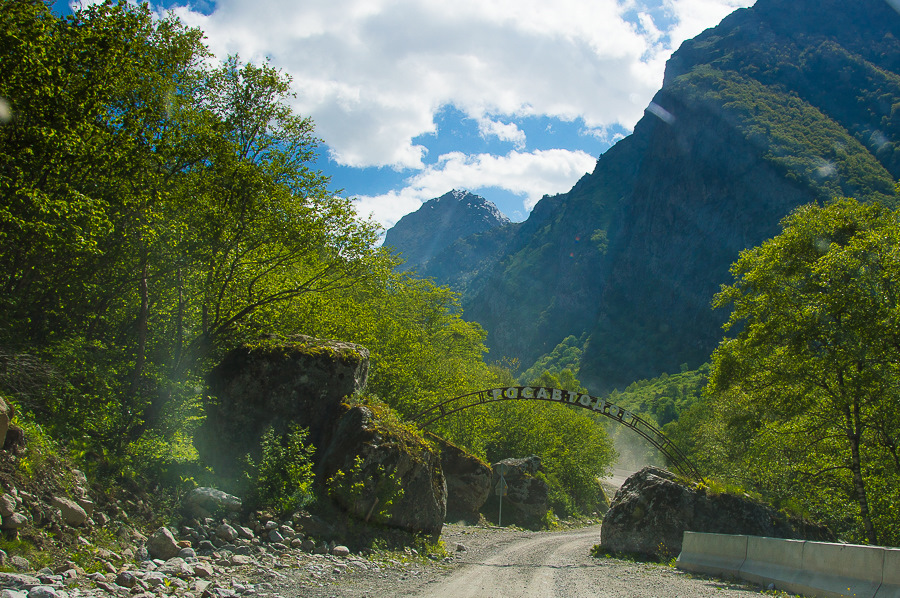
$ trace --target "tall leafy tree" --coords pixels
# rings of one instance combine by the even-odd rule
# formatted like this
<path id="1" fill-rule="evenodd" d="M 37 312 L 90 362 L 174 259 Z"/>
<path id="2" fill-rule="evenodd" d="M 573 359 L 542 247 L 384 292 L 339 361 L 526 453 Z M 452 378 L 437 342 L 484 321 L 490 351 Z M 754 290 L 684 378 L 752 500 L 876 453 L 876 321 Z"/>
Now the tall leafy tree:
<path id="1" fill-rule="evenodd" d="M 782 222 L 783 233 L 760 246 L 743 252 L 732 268 L 736 282 L 723 288 L 714 301 L 717 307 L 733 306 L 727 326 L 737 331 L 736 337 L 724 340 L 714 353 L 708 390 L 716 415 L 704 430 L 720 442 L 713 450 L 729 464 L 739 463 L 747 478 L 767 491 L 786 497 L 800 497 L 821 512 L 834 507 L 834 497 L 844 497 L 855 510 L 861 538 L 873 544 L 887 537 L 898 542 L 896 516 L 884 507 L 896 501 L 900 470 L 894 454 L 900 432 L 896 415 L 900 407 L 900 216 L 879 205 L 865 205 L 849 199 L 838 199 L 821 208 L 813 204 L 799 208 Z M 894 498 L 880 496 L 887 490 Z"/>

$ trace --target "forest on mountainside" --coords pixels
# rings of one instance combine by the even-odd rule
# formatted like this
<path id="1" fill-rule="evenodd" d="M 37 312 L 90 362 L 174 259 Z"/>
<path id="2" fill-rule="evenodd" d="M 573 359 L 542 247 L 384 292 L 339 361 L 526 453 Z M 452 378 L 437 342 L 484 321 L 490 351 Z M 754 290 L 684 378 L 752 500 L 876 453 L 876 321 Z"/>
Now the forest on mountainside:
<path id="1" fill-rule="evenodd" d="M 693 369 L 706 361 L 721 337 L 724 310 L 709 310 L 714 295 L 729 279 L 729 267 L 741 252 L 778 234 L 778 222 L 799 205 L 845 197 L 897 206 L 894 181 L 900 178 L 900 14 L 885 0 L 759 0 L 750 8 L 737 10 L 718 25 L 683 43 L 667 63 L 664 83 L 633 132 L 599 157 L 595 168 L 566 193 L 542 198 L 526 220 L 460 240 L 427 262 L 421 273 L 461 291 L 466 317 L 481 324 L 488 332 L 487 343 L 493 354 L 519 359 L 526 369 L 570 337 L 584 338 L 578 376 L 594 393 L 622 389 L 634 381 L 678 372 L 683 362 Z M 522 288 L 541 288 L 541 293 L 521 294 Z"/>
<path id="2" fill-rule="evenodd" d="M 212 60 L 200 31 L 126 2 L 93 5 L 61 19 L 39 0 L 1 0 L 0 5 L 0 96 L 6 108 L 0 134 L 0 395 L 13 405 L 28 442 L 19 471 L 39 478 L 51 451 L 109 485 L 128 481 L 172 491 L 209 480 L 210 470 L 198 458 L 192 439 L 204 415 L 205 376 L 229 349 L 267 334 L 304 334 L 359 343 L 370 350 L 370 375 L 365 394 L 352 400 L 387 406 L 406 417 L 439 400 L 499 384 L 512 376 L 506 369 L 485 364 L 484 329 L 462 319 L 458 297 L 448 289 L 394 270 L 398 260 L 377 246 L 378 226 L 357 216 L 351 200 L 332 192 L 327 179 L 311 168 L 317 147 L 313 122 L 292 112 L 289 79 L 267 64 L 251 64 L 233 56 L 221 64 Z M 549 419 L 525 406 L 511 405 L 498 410 L 465 413 L 435 431 L 489 460 L 540 453 L 560 516 L 596 510 L 601 495 L 597 479 L 615 458 L 609 441 L 585 414 L 561 408 Z M 267 445 L 303 456 L 299 433 L 285 439 L 261 438 Z M 575 435 L 593 457 L 587 460 L 569 451 Z M 252 470 L 245 474 L 272 479 L 272 471 Z M 283 508 L 284 496 L 259 497 Z"/>
<path id="3" fill-rule="evenodd" d="M 716 306 L 731 309 L 726 336 L 701 368 L 636 382 L 607 396 L 610 401 L 656 422 L 716 486 L 757 497 L 791 513 L 827 523 L 841 539 L 855 543 L 900 545 L 900 452 L 900 279 L 900 212 L 877 204 L 863 204 L 851 199 L 837 199 L 821 207 L 813 203 L 800 207 L 782 221 L 782 233 L 743 253 L 732 267 L 733 281 L 716 295 Z"/>

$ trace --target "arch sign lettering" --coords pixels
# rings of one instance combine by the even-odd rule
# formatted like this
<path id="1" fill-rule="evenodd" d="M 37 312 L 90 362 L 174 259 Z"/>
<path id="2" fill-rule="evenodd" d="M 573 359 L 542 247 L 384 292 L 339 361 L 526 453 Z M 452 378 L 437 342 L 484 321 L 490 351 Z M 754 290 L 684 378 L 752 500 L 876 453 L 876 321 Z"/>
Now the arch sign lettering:
<path id="1" fill-rule="evenodd" d="M 501 401 L 518 400 L 533 400 L 553 402 L 584 408 L 613 420 L 637 433 L 648 441 L 668 458 L 669 462 L 684 476 L 693 479 L 703 479 L 698 470 L 677 446 L 659 430 L 642 418 L 599 397 L 555 388 L 526 386 L 514 386 L 482 390 L 443 401 L 424 410 L 413 417 L 412 421 L 425 428 L 444 417 L 478 405 Z"/>

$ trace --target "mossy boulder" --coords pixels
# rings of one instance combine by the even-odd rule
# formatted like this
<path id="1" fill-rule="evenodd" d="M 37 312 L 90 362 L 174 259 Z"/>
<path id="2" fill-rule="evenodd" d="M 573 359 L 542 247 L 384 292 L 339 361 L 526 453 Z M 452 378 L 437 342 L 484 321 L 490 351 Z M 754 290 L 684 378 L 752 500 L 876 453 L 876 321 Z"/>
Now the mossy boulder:
<path id="1" fill-rule="evenodd" d="M 309 441 L 318 448 L 328 443 L 334 423 L 340 415 L 342 402 L 365 386 L 369 365 L 369 352 L 365 347 L 345 342 L 319 339 L 299 335 L 290 337 L 269 336 L 234 349 L 208 375 L 209 396 L 206 402 L 206 419 L 197 435 L 196 446 L 201 457 L 222 479 L 236 479 L 246 455 L 257 458 L 262 434 L 271 426 L 278 434 L 286 432 L 292 424 L 309 428 Z"/>
<path id="2" fill-rule="evenodd" d="M 681 550 L 684 531 L 747 535 L 827 541 L 834 541 L 834 536 L 826 527 L 786 515 L 745 495 L 711 491 L 703 485 L 695 485 L 682 480 L 669 471 L 654 467 L 646 467 L 627 479 L 616 495 L 603 520 L 601 531 L 601 547 L 608 552 L 641 554 L 665 559 L 677 556 Z"/>
<path id="3" fill-rule="evenodd" d="M 447 487 L 441 468 L 439 453 L 416 432 L 397 420 L 385 406 L 345 405 L 345 410 L 336 423 L 331 442 L 323 452 L 317 468 L 317 478 L 322 481 L 329 496 L 353 518 L 371 523 L 382 524 L 415 533 L 424 533 L 434 538 L 439 537 L 446 513 Z"/>
<path id="4" fill-rule="evenodd" d="M 487 500 L 491 489 L 492 470 L 488 464 L 472 454 L 442 438 L 429 434 L 428 439 L 436 444 L 440 451 L 442 468 L 447 486 L 447 508 L 446 521 L 464 520 L 477 523 L 480 510 Z"/>

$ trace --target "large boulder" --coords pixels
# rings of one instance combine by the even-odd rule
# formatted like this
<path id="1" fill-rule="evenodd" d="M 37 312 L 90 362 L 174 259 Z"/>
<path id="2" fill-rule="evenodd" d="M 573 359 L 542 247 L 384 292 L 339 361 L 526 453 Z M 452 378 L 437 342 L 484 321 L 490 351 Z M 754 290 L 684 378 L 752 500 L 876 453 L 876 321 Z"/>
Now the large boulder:
<path id="1" fill-rule="evenodd" d="M 206 406 L 206 419 L 197 435 L 196 446 L 201 456 L 223 479 L 235 478 L 244 456 L 258 457 L 261 436 L 271 426 L 277 434 L 284 434 L 292 424 L 310 428 L 309 440 L 316 448 L 325 445 L 330 439 L 328 435 L 340 413 L 342 400 L 365 387 L 369 365 L 369 351 L 361 346 L 344 342 L 324 340 L 298 335 L 287 338 L 271 336 L 233 350 L 208 375 L 209 397 Z"/>
<path id="2" fill-rule="evenodd" d="M 449 442 L 434 435 L 429 435 L 429 439 L 437 444 L 441 453 L 441 464 L 447 487 L 447 521 L 465 520 L 474 522 L 478 520 L 480 510 L 487 500 L 491 489 L 492 470 L 484 461 Z"/>
<path id="3" fill-rule="evenodd" d="M 533 455 L 525 458 L 508 458 L 492 464 L 492 477 L 490 498 L 486 506 L 492 513 L 499 511 L 499 498 L 496 494 L 496 489 L 500 483 L 501 472 L 507 485 L 507 492 L 502 501 L 502 522 L 520 525 L 524 527 L 539 527 L 549 509 L 548 486 L 540 474 L 543 470 L 540 457 Z"/>
<path id="4" fill-rule="evenodd" d="M 323 481 L 331 497 L 354 518 L 399 528 L 415 533 L 424 533 L 436 538 L 440 534 L 445 516 L 447 489 L 437 452 L 421 439 L 387 417 L 381 417 L 376 414 L 381 408 L 359 405 L 352 407 L 346 406 L 331 435 L 332 440 L 322 454 L 317 469 L 317 479 Z"/>
<path id="5" fill-rule="evenodd" d="M 673 557 L 680 553 L 684 531 L 750 535 L 770 537 L 833 541 L 833 534 L 825 527 L 788 517 L 769 506 L 756 502 L 749 497 L 725 493 L 711 493 L 704 485 L 690 486 L 668 471 L 654 467 L 646 467 L 627 479 L 616 495 L 603 520 L 601 531 L 601 548 L 611 552 L 634 553 L 663 558 Z"/>

